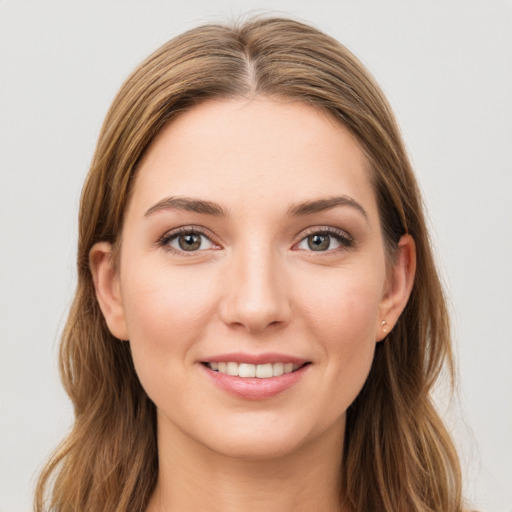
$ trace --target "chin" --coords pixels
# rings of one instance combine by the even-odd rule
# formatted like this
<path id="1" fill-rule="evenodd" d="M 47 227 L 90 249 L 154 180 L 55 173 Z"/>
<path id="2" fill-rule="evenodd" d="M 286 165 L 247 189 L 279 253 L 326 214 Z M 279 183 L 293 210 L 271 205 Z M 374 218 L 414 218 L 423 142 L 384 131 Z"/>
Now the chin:
<path id="1" fill-rule="evenodd" d="M 298 439 L 287 436 L 259 432 L 252 435 L 245 433 L 239 435 L 235 434 L 228 439 L 210 439 L 209 445 L 212 450 L 221 455 L 234 459 L 244 460 L 261 461 L 284 458 L 298 451 L 307 441 L 303 439 Z"/>
<path id="2" fill-rule="evenodd" d="M 299 452 L 314 444 L 332 433 L 340 439 L 340 444 L 343 437 L 344 417 L 330 425 L 326 424 L 315 425 L 308 422 L 306 418 L 297 418 L 285 413 L 281 413 L 279 418 L 273 418 L 268 416 L 258 417 L 249 414 L 242 420 L 230 422 L 230 425 L 217 425 L 217 428 L 209 428 L 208 439 L 203 441 L 205 445 L 215 452 L 230 458 L 246 460 L 268 460 L 284 458 Z"/>

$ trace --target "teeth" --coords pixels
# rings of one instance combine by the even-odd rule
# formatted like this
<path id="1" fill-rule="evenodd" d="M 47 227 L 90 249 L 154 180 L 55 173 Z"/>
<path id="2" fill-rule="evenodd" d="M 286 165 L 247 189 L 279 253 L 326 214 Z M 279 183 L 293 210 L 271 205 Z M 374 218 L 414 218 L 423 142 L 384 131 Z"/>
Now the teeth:
<path id="1" fill-rule="evenodd" d="M 239 376 L 244 378 L 249 377 L 255 377 L 256 375 L 256 366 L 252 364 L 241 363 L 239 366 L 238 374 Z"/>
<path id="2" fill-rule="evenodd" d="M 273 375 L 273 369 L 272 364 L 263 364 L 261 365 L 257 365 L 256 368 L 256 377 L 259 378 L 271 378 Z"/>
<path id="3" fill-rule="evenodd" d="M 234 376 L 238 376 L 239 372 L 239 366 L 237 363 L 233 362 L 228 362 L 227 364 L 226 373 L 229 375 Z"/>
<path id="4" fill-rule="evenodd" d="M 207 365 L 210 369 L 232 376 L 238 376 L 244 378 L 268 378 L 275 377 L 290 373 L 299 368 L 301 366 L 291 363 L 284 363 L 280 362 L 272 364 L 270 363 L 257 365 L 245 363 L 227 362 L 221 362 L 215 363 L 207 363 Z"/>
<path id="5" fill-rule="evenodd" d="M 275 363 L 273 366 L 273 376 L 279 376 L 283 374 L 284 374 L 284 364 L 282 363 Z M 292 368 L 293 370 L 293 366 L 292 364 Z"/>

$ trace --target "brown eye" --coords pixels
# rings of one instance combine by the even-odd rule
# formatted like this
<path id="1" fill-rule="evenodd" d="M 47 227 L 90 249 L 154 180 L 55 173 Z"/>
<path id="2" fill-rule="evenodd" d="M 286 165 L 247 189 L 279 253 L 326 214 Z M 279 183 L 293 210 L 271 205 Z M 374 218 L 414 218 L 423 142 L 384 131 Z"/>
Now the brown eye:
<path id="1" fill-rule="evenodd" d="M 199 249 L 201 245 L 201 235 L 190 233 L 188 234 L 180 235 L 178 238 L 179 249 L 186 251 L 194 251 Z"/>
<path id="2" fill-rule="evenodd" d="M 353 244 L 353 239 L 349 234 L 339 229 L 332 227 L 327 227 L 327 228 L 312 232 L 303 238 L 296 247 L 301 250 L 316 252 L 325 252 L 329 253 L 334 252 L 351 247 Z"/>
<path id="3" fill-rule="evenodd" d="M 183 231 L 172 234 L 166 235 L 160 240 L 160 245 L 168 248 L 168 249 L 177 253 L 202 251 L 215 248 L 215 244 L 206 235 L 196 231 Z"/>
<path id="4" fill-rule="evenodd" d="M 324 251 L 330 248 L 330 236 L 325 234 L 315 234 L 307 237 L 307 241 L 309 249 L 316 251 Z"/>

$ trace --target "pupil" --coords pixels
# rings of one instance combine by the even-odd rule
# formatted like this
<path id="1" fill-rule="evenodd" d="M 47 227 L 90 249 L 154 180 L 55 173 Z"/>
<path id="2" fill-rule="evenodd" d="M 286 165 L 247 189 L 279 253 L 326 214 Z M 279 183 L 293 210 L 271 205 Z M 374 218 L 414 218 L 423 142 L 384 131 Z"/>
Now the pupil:
<path id="1" fill-rule="evenodd" d="M 195 234 L 188 234 L 179 236 L 179 245 L 182 250 L 189 251 L 199 249 L 201 242 L 200 236 Z"/>
<path id="2" fill-rule="evenodd" d="M 324 250 L 328 249 L 330 244 L 330 240 L 329 236 L 316 234 L 308 237 L 308 244 L 310 249 L 316 251 Z"/>

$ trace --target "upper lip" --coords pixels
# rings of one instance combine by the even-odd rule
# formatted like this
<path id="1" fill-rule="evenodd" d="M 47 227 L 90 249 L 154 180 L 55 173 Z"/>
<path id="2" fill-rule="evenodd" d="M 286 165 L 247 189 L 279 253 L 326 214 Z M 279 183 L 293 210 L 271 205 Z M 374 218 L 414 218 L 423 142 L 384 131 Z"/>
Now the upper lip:
<path id="1" fill-rule="evenodd" d="M 292 363 L 300 366 L 308 362 L 306 359 L 284 354 L 274 353 L 251 354 L 243 353 L 228 353 L 224 354 L 219 354 L 200 360 L 204 363 L 215 362 L 227 362 L 244 363 L 257 365 L 261 364 L 288 363 Z"/>

